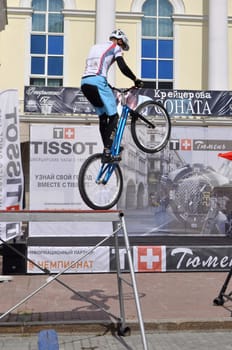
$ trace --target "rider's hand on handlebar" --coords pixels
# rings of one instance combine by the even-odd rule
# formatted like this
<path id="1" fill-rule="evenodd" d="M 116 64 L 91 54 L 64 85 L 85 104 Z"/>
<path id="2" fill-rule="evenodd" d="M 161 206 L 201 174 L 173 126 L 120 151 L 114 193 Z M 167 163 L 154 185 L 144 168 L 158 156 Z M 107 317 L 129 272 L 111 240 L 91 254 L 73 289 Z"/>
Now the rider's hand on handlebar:
<path id="1" fill-rule="evenodd" d="M 136 79 L 134 82 L 135 86 L 138 88 L 142 88 L 143 86 L 143 81 L 139 79 Z"/>

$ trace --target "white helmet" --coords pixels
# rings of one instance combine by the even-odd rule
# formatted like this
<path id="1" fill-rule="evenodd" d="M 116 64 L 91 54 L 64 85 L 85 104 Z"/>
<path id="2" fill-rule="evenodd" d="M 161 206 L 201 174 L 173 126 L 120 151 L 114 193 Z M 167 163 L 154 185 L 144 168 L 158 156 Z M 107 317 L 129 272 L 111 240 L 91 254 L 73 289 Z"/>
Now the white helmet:
<path id="1" fill-rule="evenodd" d="M 109 38 L 111 40 L 113 38 L 120 39 L 122 40 L 124 45 L 123 49 L 126 51 L 130 50 L 129 49 L 129 41 L 127 37 L 124 32 L 120 29 L 116 29 L 118 30 L 114 30 L 111 34 Z"/>

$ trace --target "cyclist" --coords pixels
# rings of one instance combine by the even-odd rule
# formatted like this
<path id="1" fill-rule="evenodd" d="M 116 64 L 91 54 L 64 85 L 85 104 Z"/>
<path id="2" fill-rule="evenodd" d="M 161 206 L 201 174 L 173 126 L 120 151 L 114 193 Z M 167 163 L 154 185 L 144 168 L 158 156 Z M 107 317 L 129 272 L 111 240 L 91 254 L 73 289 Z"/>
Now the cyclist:
<path id="1" fill-rule="evenodd" d="M 129 42 L 127 37 L 121 29 L 117 29 L 112 32 L 109 38 L 109 41 L 102 44 L 97 44 L 92 47 L 86 60 L 85 70 L 81 82 L 81 88 L 84 95 L 94 107 L 99 117 L 99 128 L 104 147 L 102 161 L 105 162 L 110 162 L 115 160 L 110 151 L 114 137 L 115 132 L 117 127 L 118 117 L 116 99 L 112 90 L 108 84 L 107 79 L 108 70 L 112 64 L 116 61 L 122 73 L 133 81 L 136 87 L 141 87 L 142 81 L 136 77 L 126 63 L 123 57 L 123 51 L 129 51 Z"/>

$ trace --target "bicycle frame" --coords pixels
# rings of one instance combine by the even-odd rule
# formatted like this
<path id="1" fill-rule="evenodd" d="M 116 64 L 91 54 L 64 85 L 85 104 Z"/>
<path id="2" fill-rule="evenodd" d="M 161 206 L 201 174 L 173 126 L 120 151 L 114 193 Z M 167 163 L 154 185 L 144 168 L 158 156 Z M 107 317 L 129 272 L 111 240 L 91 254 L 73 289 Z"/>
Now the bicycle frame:
<path id="1" fill-rule="evenodd" d="M 118 125 L 114 139 L 111 149 L 111 154 L 116 157 L 119 153 L 120 147 L 124 132 L 128 117 L 129 113 L 132 111 L 128 105 L 124 104 L 123 103 L 122 110 Z M 117 164 L 113 163 L 114 164 L 107 163 L 103 163 L 101 167 L 97 176 L 96 181 L 97 183 L 106 184 L 110 178 Z"/>

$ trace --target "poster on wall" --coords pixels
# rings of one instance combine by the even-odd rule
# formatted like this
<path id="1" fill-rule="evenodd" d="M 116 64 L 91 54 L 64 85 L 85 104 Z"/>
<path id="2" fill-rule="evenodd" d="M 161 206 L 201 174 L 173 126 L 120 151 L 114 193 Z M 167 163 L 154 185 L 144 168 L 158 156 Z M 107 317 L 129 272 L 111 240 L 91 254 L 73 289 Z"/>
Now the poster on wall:
<path id="1" fill-rule="evenodd" d="M 11 90 L 6 90 L 0 93 L 0 127 L 1 131 L 0 138 L 0 208 L 3 210 L 22 210 L 23 204 L 24 182 L 20 148 L 19 116 L 18 113 L 18 91 L 13 89 Z M 20 235 L 21 235 L 21 223 L 6 223 L 0 222 L 0 238 L 5 241 L 9 240 Z"/>
<path id="2" fill-rule="evenodd" d="M 135 272 L 180 272 L 221 271 L 228 271 L 231 265 L 232 260 L 231 255 L 231 245 L 221 246 L 169 246 L 161 245 L 163 246 L 144 245 L 136 245 L 131 247 L 132 259 Z M 36 274 L 43 273 L 43 269 L 49 270 L 52 273 L 57 273 L 65 270 L 65 273 L 71 274 L 82 273 L 112 273 L 117 271 L 117 262 L 115 256 L 115 248 L 107 246 L 99 247 L 93 250 L 93 247 L 87 246 L 77 247 L 79 246 L 65 246 L 61 247 L 43 246 L 28 246 L 28 256 L 31 260 L 27 264 L 27 269 L 28 273 Z M 118 252 L 120 259 L 120 268 L 121 272 L 130 272 L 128 257 L 125 248 L 121 247 Z"/>
<path id="3" fill-rule="evenodd" d="M 80 196 L 78 188 L 78 176 L 80 168 L 85 159 L 93 153 L 102 152 L 102 146 L 97 126 L 51 125 L 32 125 L 30 129 L 30 210 L 79 210 L 90 209 L 83 202 Z M 67 222 L 63 223 L 57 222 L 31 222 L 29 228 L 29 237 L 63 236 L 104 236 L 112 232 L 112 223 L 104 222 L 90 222 Z"/>
<path id="4" fill-rule="evenodd" d="M 180 116 L 205 116 L 209 117 L 216 116 L 232 116 L 232 110 L 231 106 L 232 98 L 231 91 L 184 90 L 160 90 L 162 89 L 141 88 L 128 93 L 127 98 L 127 104 L 134 106 L 135 100 L 139 101 L 143 99 L 151 99 L 159 102 L 164 105 L 171 117 Z M 24 93 L 24 109 L 25 113 L 53 114 L 55 113 L 64 114 L 95 114 L 95 111 L 93 107 L 84 96 L 80 88 L 64 87 L 52 87 L 26 86 Z"/>
<path id="5" fill-rule="evenodd" d="M 204 127 L 200 126 L 173 126 L 170 140 L 165 149 L 156 154 L 147 156 L 143 178 L 141 172 L 137 175 L 129 173 L 125 165 L 124 170 L 124 176 L 129 180 L 125 185 L 124 194 L 120 201 L 120 207 L 124 209 L 129 234 L 142 235 L 169 235 L 232 236 L 232 162 L 218 155 L 232 150 L 231 127 L 219 126 Z M 139 223 L 135 220 L 140 217 Z M 137 158 L 141 156 L 138 153 Z"/>

